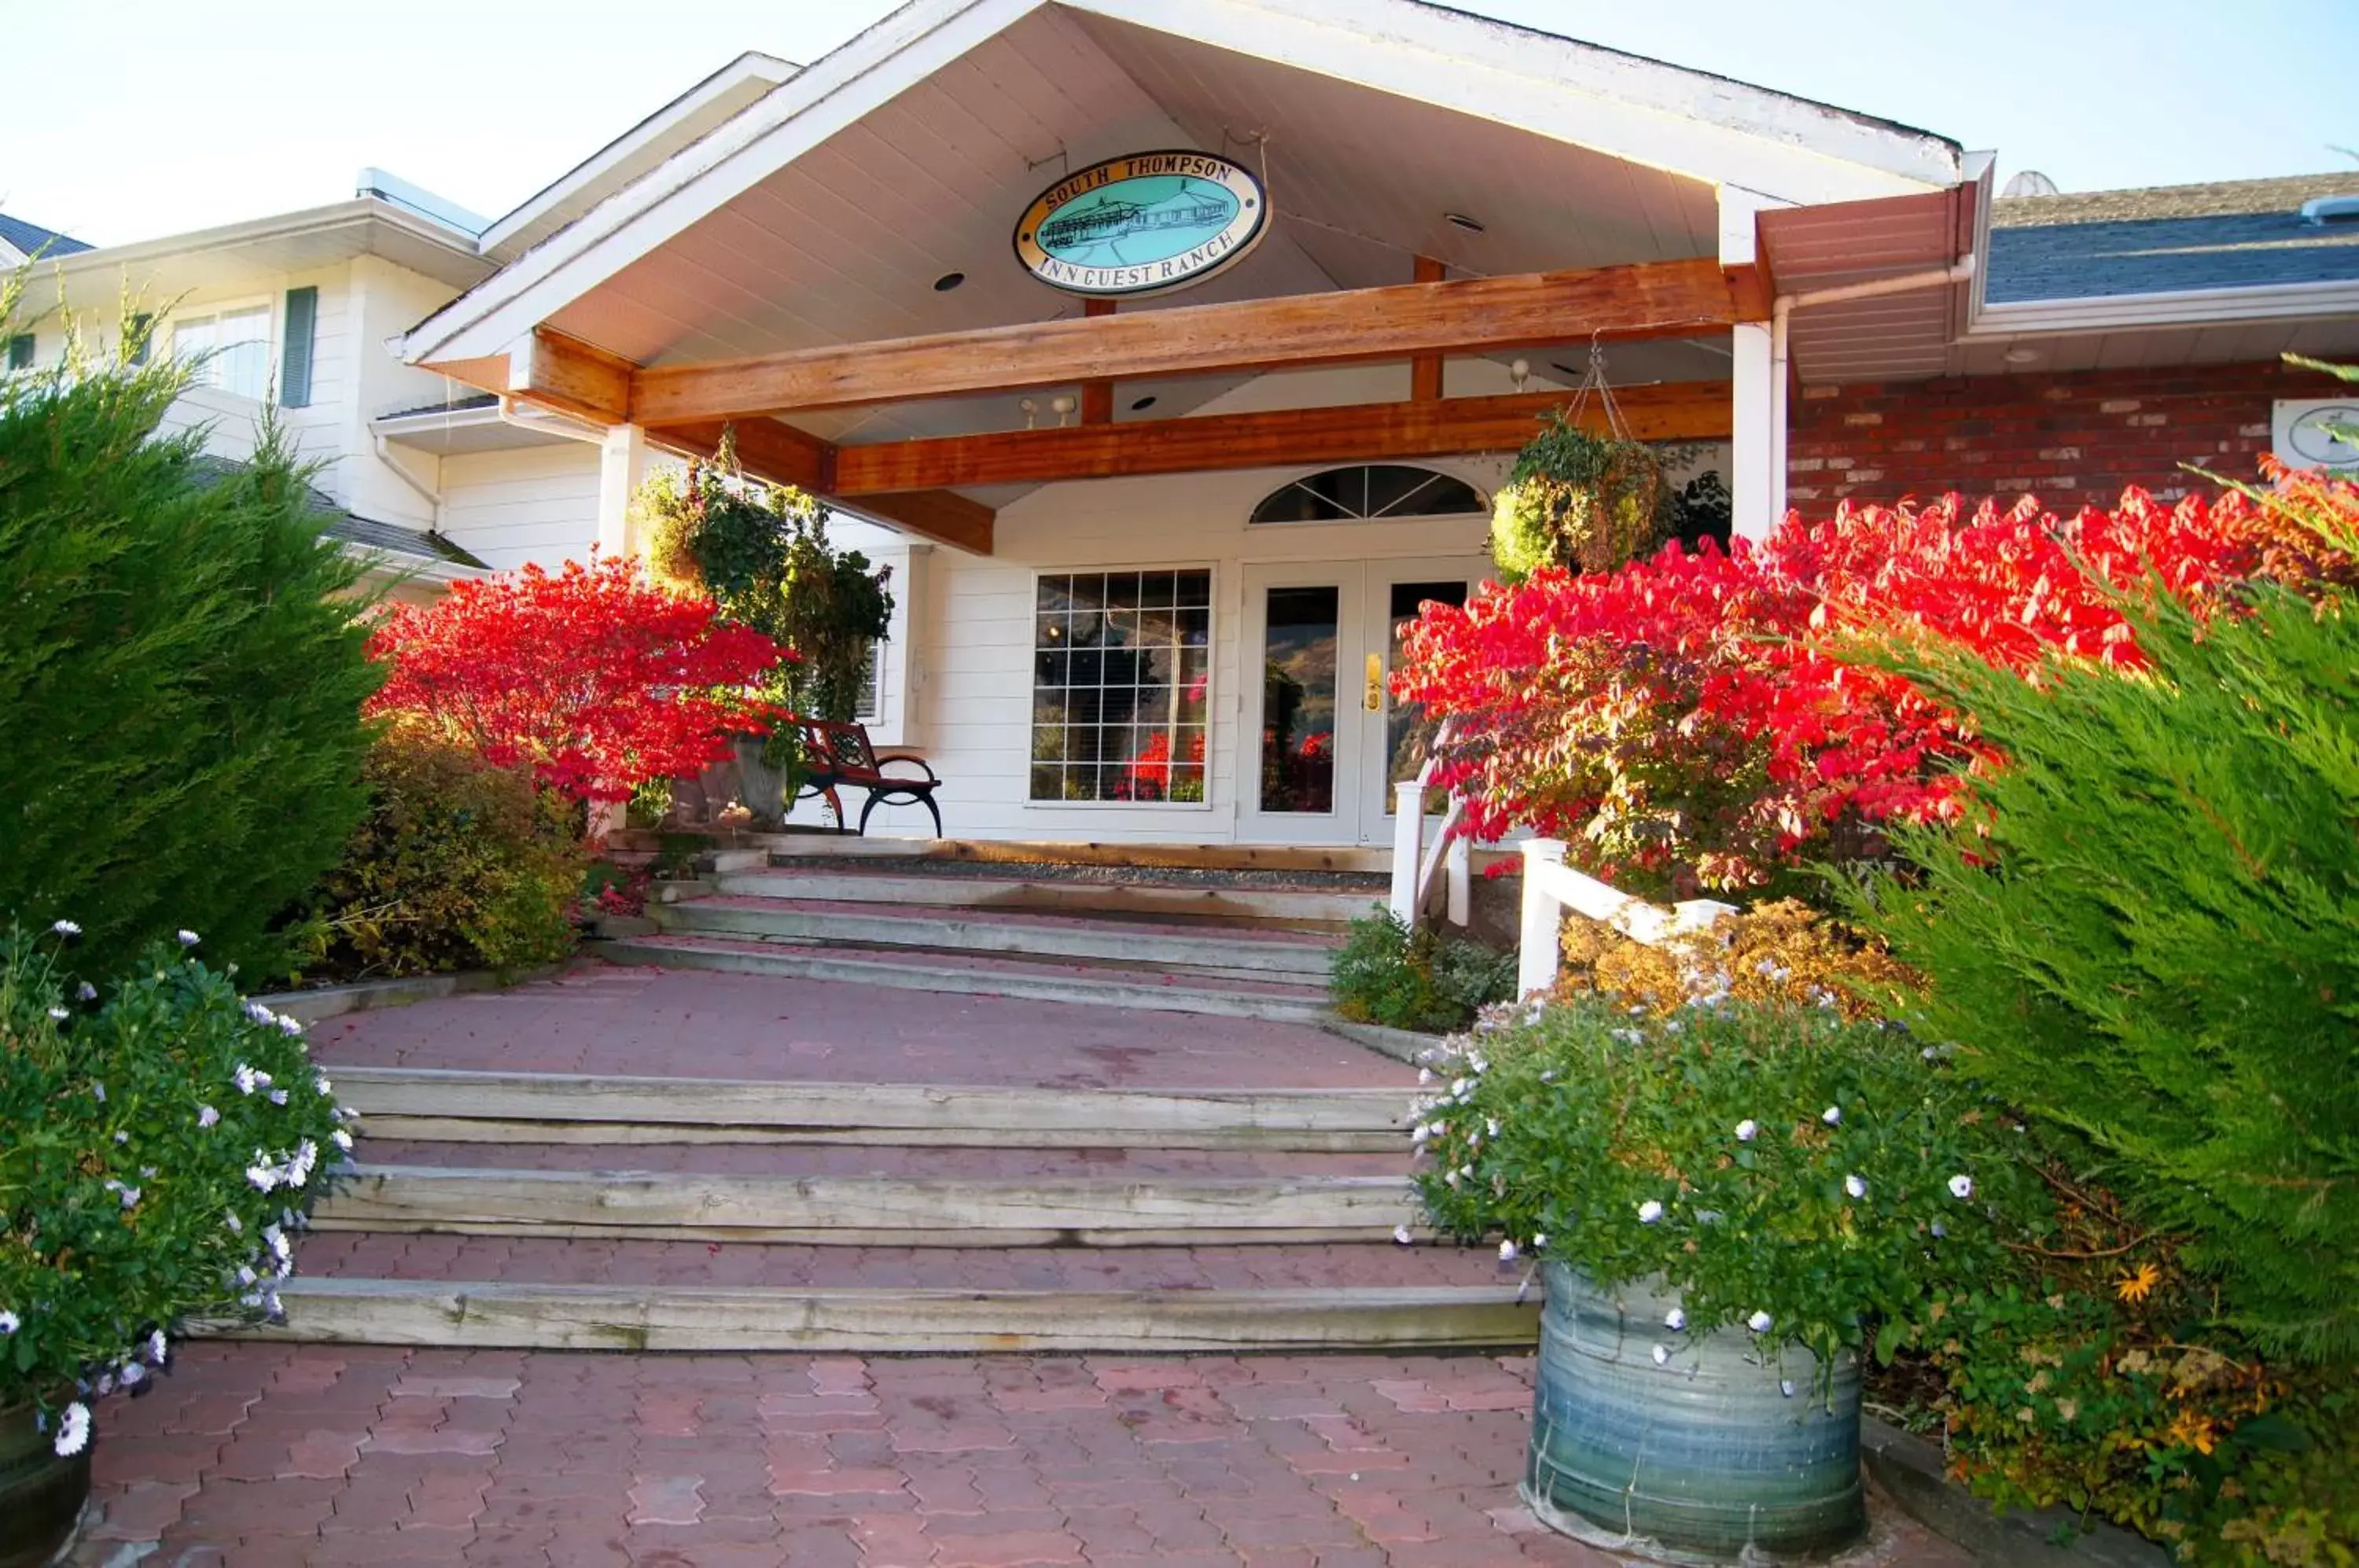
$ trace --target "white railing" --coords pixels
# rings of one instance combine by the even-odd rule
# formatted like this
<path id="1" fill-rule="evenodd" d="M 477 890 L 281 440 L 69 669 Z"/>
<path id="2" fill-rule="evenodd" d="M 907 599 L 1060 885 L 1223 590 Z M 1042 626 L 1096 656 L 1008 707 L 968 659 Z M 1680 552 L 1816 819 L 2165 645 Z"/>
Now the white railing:
<path id="1" fill-rule="evenodd" d="M 1517 996 L 1553 990 L 1560 971 L 1562 911 L 1567 909 L 1611 926 L 1641 943 L 1658 946 L 1674 936 L 1708 929 L 1722 916 L 1738 912 L 1734 906 L 1707 899 L 1685 900 L 1665 909 L 1620 891 L 1564 864 L 1567 846 L 1561 840 L 1536 839 L 1521 844 L 1524 860 L 1518 957 Z"/>
<path id="2" fill-rule="evenodd" d="M 1446 723 L 1437 734 L 1431 750 L 1416 780 L 1396 783 L 1396 829 L 1389 907 L 1395 918 L 1412 931 L 1419 926 L 1431 904 L 1438 877 L 1446 877 L 1446 919 L 1462 929 L 1471 920 L 1471 849 L 1466 838 L 1456 831 L 1463 814 L 1464 799 L 1453 790 L 1430 846 L 1425 840 L 1425 802 L 1439 754 L 1450 735 Z"/>

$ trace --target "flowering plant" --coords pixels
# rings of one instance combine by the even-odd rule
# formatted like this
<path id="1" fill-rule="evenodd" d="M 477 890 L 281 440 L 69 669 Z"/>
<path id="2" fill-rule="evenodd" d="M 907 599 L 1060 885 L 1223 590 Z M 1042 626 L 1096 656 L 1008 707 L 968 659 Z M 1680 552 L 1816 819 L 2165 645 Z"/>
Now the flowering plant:
<path id="1" fill-rule="evenodd" d="M 1602 1286 L 1657 1280 L 1682 1301 L 1660 1329 L 1666 1359 L 1683 1335 L 1741 1323 L 1768 1350 L 1796 1342 L 1829 1363 L 1875 1319 L 1882 1358 L 1908 1337 L 1935 1286 L 1986 1277 L 2004 1258 L 2003 1242 L 2038 1204 L 2037 1179 L 1977 1092 L 1902 1029 L 1845 1020 L 1832 1008 L 1716 1000 L 1659 1017 L 1594 996 L 1538 1007 L 1462 1038 L 1430 1070 L 1440 1088 L 1414 1108 L 1421 1193 L 1437 1226 L 1467 1240 L 1500 1237 L 1502 1257 L 1562 1261 Z"/>
<path id="2" fill-rule="evenodd" d="M 292 1270 L 292 1235 L 351 1141 L 327 1078 L 310 1064 L 299 1025 L 239 996 L 229 976 L 190 957 L 198 933 L 179 932 L 180 951 L 151 947 L 137 973 L 102 996 L 60 962 L 78 928 L 64 920 L 38 936 L 12 927 L 0 939 L 0 1123 L 9 1130 L 0 1166 L 0 1407 L 32 1402 L 64 1456 L 87 1443 L 92 1398 L 145 1384 L 168 1356 L 167 1338 L 189 1316 L 276 1315 L 276 1282 Z"/>
<path id="3" fill-rule="evenodd" d="M 611 558 L 549 574 L 537 567 L 458 585 L 429 606 L 397 606 L 382 621 L 368 646 L 390 672 L 366 711 L 473 750 L 498 767 L 529 764 L 541 782 L 578 800 L 620 803 L 648 779 L 690 776 L 729 756 L 731 733 L 766 733 L 779 710 L 749 694 L 787 655 L 762 633 L 721 620 L 710 599 L 674 593 L 646 580 L 634 558 Z"/>
<path id="4" fill-rule="evenodd" d="M 1450 724 L 1435 782 L 1466 793 L 1468 831 L 1489 840 L 1518 826 L 1568 840 L 1581 867 L 1640 892 L 1775 887 L 1788 869 L 1814 860 L 1875 857 L 1882 823 L 1956 822 L 1966 808 L 1972 772 L 1995 759 L 1970 720 L 1880 661 L 1879 649 L 1936 637 L 2002 669 L 2030 671 L 2053 656 L 2125 671 L 2146 667 L 2126 615 L 2153 590 L 2202 615 L 2236 602 L 2241 585 L 2259 576 L 2302 582 L 2350 575 L 2354 560 L 2305 517 L 2359 514 L 2359 487 L 2274 470 L 2275 487 L 2164 505 L 2133 489 L 2115 509 L 2056 517 L 2030 503 L 1964 516 L 1956 496 L 1922 507 L 1844 507 L 1828 521 L 1789 516 L 1763 543 L 1690 551 L 1676 543 L 1615 571 L 1579 576 L 1546 566 L 1515 587 L 1492 586 L 1462 608 L 1435 604 L 1409 629 L 1394 691 Z"/>

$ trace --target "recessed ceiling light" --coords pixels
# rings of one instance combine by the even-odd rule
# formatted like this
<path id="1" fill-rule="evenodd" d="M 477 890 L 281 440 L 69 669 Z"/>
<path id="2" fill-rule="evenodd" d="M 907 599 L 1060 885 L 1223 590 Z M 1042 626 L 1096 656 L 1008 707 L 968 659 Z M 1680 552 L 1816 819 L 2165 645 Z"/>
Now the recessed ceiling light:
<path id="1" fill-rule="evenodd" d="M 959 271 L 952 271 L 945 274 L 936 279 L 932 285 L 934 291 L 945 293 L 955 289 L 965 282 L 965 274 Z"/>
<path id="2" fill-rule="evenodd" d="M 1479 220 L 1465 214 L 1452 212 L 1444 213 L 1445 220 L 1452 225 L 1469 233 L 1479 234 L 1485 232 L 1486 225 Z"/>
<path id="3" fill-rule="evenodd" d="M 1130 406 L 1133 411 L 1144 411 L 1153 407 L 1158 401 L 1158 396 L 1150 394 L 1137 397 Z"/>
<path id="4" fill-rule="evenodd" d="M 2018 346 L 2010 348 L 2005 351 L 2003 357 L 2006 364 L 2019 365 L 2035 363 L 2041 358 L 2040 351 L 2034 348 Z"/>

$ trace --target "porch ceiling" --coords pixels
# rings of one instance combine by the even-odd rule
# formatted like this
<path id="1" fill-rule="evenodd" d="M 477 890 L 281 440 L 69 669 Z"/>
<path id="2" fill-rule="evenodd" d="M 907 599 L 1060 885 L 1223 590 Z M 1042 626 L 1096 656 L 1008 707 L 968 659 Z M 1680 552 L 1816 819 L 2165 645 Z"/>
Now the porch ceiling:
<path id="1" fill-rule="evenodd" d="M 1205 147 L 1267 169 L 1277 219 L 1270 236 L 1245 262 L 1196 289 L 1123 305 L 1125 311 L 1407 282 L 1416 255 L 1438 256 L 1462 275 L 1495 275 L 1712 255 L 1718 240 L 1713 187 L 1506 126 L 1126 23 L 1050 5 L 1035 10 L 770 175 L 560 310 L 549 325 L 643 365 L 679 365 L 1080 315 L 1082 303 L 1030 279 L 1010 255 L 1010 224 L 1026 201 L 1065 171 L 1126 151 L 1162 146 Z M 1021 429 L 1026 419 L 1013 393 L 796 416 L 795 426 L 827 440 L 868 441 Z M 1163 379 L 1121 388 L 1116 409 L 1151 394 L 1157 418 L 1187 414 L 1247 379 L 1234 376 Z M 1479 235 L 1446 222 L 1453 211 L 1483 223 Z M 954 271 L 966 278 L 953 292 L 936 292 L 934 280 Z"/>

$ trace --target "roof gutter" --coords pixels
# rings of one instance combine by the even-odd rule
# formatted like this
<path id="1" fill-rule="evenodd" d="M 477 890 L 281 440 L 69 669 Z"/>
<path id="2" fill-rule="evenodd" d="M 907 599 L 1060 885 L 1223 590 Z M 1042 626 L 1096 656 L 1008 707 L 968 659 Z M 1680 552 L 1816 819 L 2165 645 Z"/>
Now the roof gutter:
<path id="1" fill-rule="evenodd" d="M 2215 324 L 2239 321 L 2274 321 L 2359 314 L 2359 281 L 2342 279 L 2319 282 L 1985 303 L 1977 310 L 1965 335 L 1978 339 L 2113 330 L 2135 330 Z"/>
<path id="2" fill-rule="evenodd" d="M 1790 318 L 1795 310 L 1969 283 L 1978 275 L 1977 256 L 1971 252 L 1946 267 L 1776 297 L 1771 305 L 1771 367 L 1772 430 L 1777 433 L 1777 444 L 1771 466 L 1771 518 L 1784 517 L 1788 506 L 1784 434 L 1788 428 L 1788 389 L 1790 372 Z"/>

